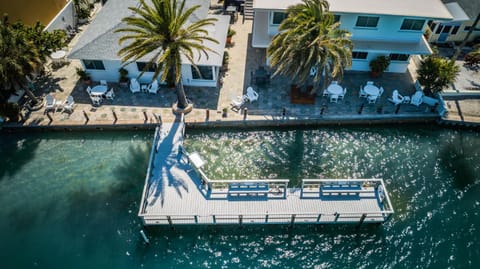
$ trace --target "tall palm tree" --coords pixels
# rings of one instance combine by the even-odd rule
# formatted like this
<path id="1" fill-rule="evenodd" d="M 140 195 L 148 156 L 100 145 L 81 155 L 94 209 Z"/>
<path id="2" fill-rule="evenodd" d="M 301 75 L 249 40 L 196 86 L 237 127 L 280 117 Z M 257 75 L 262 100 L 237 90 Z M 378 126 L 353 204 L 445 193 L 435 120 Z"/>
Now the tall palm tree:
<path id="1" fill-rule="evenodd" d="M 140 7 L 129 7 L 136 15 L 122 19 L 128 26 L 116 31 L 128 33 L 119 39 L 120 45 L 126 41 L 130 42 L 118 52 L 124 62 L 124 66 L 136 61 L 144 57 L 150 57 L 149 65 L 155 64 L 154 80 L 160 76 L 162 81 L 172 82 L 175 84 L 178 102 L 177 104 L 178 108 L 182 109 L 187 107 L 188 103 L 181 79 L 181 56 L 184 56 L 198 72 L 198 69 L 194 63 L 194 52 L 198 52 L 199 58 L 203 53 L 208 59 L 208 52 L 215 52 L 203 44 L 207 41 L 218 43 L 218 41 L 208 36 L 206 26 L 214 25 L 216 19 L 212 18 L 203 19 L 193 22 L 189 20 L 194 11 L 201 6 L 198 5 L 185 9 L 185 0 L 179 3 L 175 0 L 152 0 L 152 6 L 147 5 L 144 0 L 140 0 Z"/>
<path id="2" fill-rule="evenodd" d="M 267 51 L 272 66 L 276 68 L 274 75 L 282 74 L 291 77 L 300 84 L 308 82 L 310 78 L 312 68 L 317 68 L 313 78 L 314 86 L 311 94 L 316 93 L 323 75 L 324 79 L 324 87 L 327 83 L 329 76 L 341 78 L 343 75 L 343 68 L 351 66 L 352 56 L 351 56 L 352 44 L 349 31 L 339 29 L 340 24 L 334 21 L 334 15 L 328 11 L 330 6 L 326 0 L 303 0 L 303 3 L 292 6 L 287 9 L 288 17 L 283 21 L 279 27 L 279 32 L 273 39 Z"/>
<path id="3" fill-rule="evenodd" d="M 38 101 L 32 92 L 25 85 L 27 81 L 26 76 L 37 70 L 42 65 L 42 61 L 37 49 L 32 41 L 28 39 L 24 31 L 13 28 L 8 21 L 8 17 L 4 16 L 3 20 L 0 21 L 0 88 L 5 98 L 7 96 L 12 92 L 19 88 L 23 87 L 26 91 L 27 95 L 31 98 L 34 104 Z"/>

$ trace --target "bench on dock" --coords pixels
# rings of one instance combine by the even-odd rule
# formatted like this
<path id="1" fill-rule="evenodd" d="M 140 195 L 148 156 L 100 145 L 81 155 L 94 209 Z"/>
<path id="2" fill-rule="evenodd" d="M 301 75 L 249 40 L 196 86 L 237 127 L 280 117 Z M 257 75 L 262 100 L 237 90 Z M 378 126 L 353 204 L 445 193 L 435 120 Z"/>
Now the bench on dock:
<path id="1" fill-rule="evenodd" d="M 239 195 L 237 196 L 244 195 L 267 195 L 269 191 L 269 185 L 268 183 L 260 182 L 243 182 L 241 183 L 231 183 L 230 182 L 228 191 L 229 195 Z"/>
<path id="2" fill-rule="evenodd" d="M 371 192 L 373 191 L 369 190 L 362 189 L 362 186 L 358 183 L 354 182 L 348 183 L 350 182 L 336 182 L 334 183 L 322 183 L 320 187 L 320 191 L 322 195 L 358 195 L 361 193 L 366 193 Z"/>

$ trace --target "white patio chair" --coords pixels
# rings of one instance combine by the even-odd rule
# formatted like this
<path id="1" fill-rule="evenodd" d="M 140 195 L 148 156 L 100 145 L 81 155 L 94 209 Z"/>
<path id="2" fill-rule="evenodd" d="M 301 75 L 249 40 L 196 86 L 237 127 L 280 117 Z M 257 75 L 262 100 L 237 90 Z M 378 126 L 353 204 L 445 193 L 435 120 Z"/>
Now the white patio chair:
<path id="1" fill-rule="evenodd" d="M 45 112 L 46 112 L 50 110 L 55 110 L 55 106 L 56 102 L 55 98 L 51 95 L 50 94 L 45 97 Z"/>
<path id="2" fill-rule="evenodd" d="M 338 96 L 339 99 L 344 99 L 345 94 L 346 96 L 347 88 L 344 88 L 342 93 L 339 95 Z"/>
<path id="3" fill-rule="evenodd" d="M 397 92 L 399 91 L 395 89 L 392 93 L 392 98 L 389 98 L 387 99 L 396 105 L 398 105 L 404 102 L 404 97 Z"/>
<path id="4" fill-rule="evenodd" d="M 89 85 L 86 89 L 86 91 L 89 95 L 90 97 L 91 95 L 91 88 Z"/>
<path id="5" fill-rule="evenodd" d="M 384 89 L 385 88 L 381 87 L 379 89 L 379 96 L 382 96 L 383 92 L 384 94 Z"/>
<path id="6" fill-rule="evenodd" d="M 106 86 L 107 86 L 107 81 L 105 80 L 100 80 L 100 84 Z"/>
<path id="7" fill-rule="evenodd" d="M 249 102 L 253 102 L 257 100 L 258 100 L 259 94 L 255 91 L 254 90 L 252 87 L 248 87 L 247 89 L 247 93 L 246 95 L 249 101 Z"/>
<path id="8" fill-rule="evenodd" d="M 136 93 L 141 92 L 141 88 L 139 82 L 134 78 L 132 78 L 130 82 L 130 90 L 132 93 Z"/>
<path id="9" fill-rule="evenodd" d="M 73 98 L 70 94 L 66 99 L 63 105 L 63 111 L 73 112 L 75 103 Z"/>
<path id="10" fill-rule="evenodd" d="M 378 96 L 369 95 L 367 98 L 369 104 L 373 104 L 376 103 L 376 102 L 378 98 Z"/>
<path id="11" fill-rule="evenodd" d="M 152 83 L 147 86 L 147 91 L 150 93 L 157 94 L 159 85 L 158 86 L 158 81 L 155 79 Z"/>
<path id="12" fill-rule="evenodd" d="M 102 98 L 98 96 L 90 96 L 90 98 L 92 102 L 93 105 L 100 106 L 102 101 Z"/>
<path id="13" fill-rule="evenodd" d="M 421 91 L 416 91 L 414 95 L 412 95 L 411 99 L 410 104 L 414 105 L 418 107 L 423 101 L 422 99 L 423 95 L 423 92 Z"/>
<path id="14" fill-rule="evenodd" d="M 232 103 L 231 101 L 232 109 L 240 110 L 238 109 L 240 109 L 244 106 L 248 98 L 246 95 L 242 95 L 244 96 L 237 96 L 236 98 L 232 98 Z"/>
<path id="15" fill-rule="evenodd" d="M 373 85 L 375 83 L 372 81 L 367 81 L 367 85 Z"/>
<path id="16" fill-rule="evenodd" d="M 333 103 L 337 103 L 339 98 L 339 96 L 334 94 L 330 95 L 330 102 Z"/>
<path id="17" fill-rule="evenodd" d="M 110 90 L 105 93 L 105 98 L 111 100 L 113 100 L 115 96 L 114 90 L 112 87 Z"/>
<path id="18" fill-rule="evenodd" d="M 367 95 L 362 86 L 360 86 L 359 95 L 360 98 L 366 98 L 367 96 Z"/>

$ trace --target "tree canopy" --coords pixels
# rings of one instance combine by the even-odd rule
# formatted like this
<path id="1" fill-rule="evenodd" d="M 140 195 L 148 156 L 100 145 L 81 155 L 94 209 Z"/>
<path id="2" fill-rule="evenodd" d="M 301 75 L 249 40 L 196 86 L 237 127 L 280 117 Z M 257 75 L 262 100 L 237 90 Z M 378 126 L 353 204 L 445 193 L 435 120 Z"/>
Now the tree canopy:
<path id="1" fill-rule="evenodd" d="M 418 80 L 424 87 L 424 91 L 426 95 L 433 95 L 434 93 L 441 92 L 443 89 L 456 80 L 456 78 L 460 71 L 460 67 L 456 65 L 453 60 L 446 59 L 436 55 L 430 55 L 422 60 L 421 65 L 417 72 L 418 74 Z"/>
<path id="2" fill-rule="evenodd" d="M 333 14 L 329 12 L 329 3 L 325 0 L 303 0 L 303 3 L 292 6 L 287 9 L 287 18 L 283 20 L 279 27 L 279 33 L 275 35 L 267 51 L 272 67 L 276 68 L 274 75 L 282 74 L 290 77 L 294 80 L 301 84 L 307 82 L 310 78 L 311 74 L 314 73 L 313 80 L 314 84 L 313 93 L 317 90 L 321 79 L 324 78 L 324 85 L 326 85 L 329 77 L 342 77 L 344 68 L 351 66 L 352 57 L 351 52 L 353 46 L 348 31 L 339 29 L 340 23 L 335 21 Z M 316 72 L 310 72 L 316 69 Z"/>

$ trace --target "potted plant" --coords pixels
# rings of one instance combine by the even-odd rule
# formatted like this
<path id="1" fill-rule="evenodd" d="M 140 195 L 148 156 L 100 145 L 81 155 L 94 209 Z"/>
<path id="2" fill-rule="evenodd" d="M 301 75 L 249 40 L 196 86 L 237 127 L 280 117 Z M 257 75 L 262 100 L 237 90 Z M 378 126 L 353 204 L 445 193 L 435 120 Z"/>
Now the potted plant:
<path id="1" fill-rule="evenodd" d="M 87 22 L 90 16 L 90 9 L 86 7 L 81 7 L 83 8 L 79 8 L 78 11 L 77 15 L 78 17 L 78 23 L 83 24 Z"/>
<path id="2" fill-rule="evenodd" d="M 222 113 L 223 111 L 222 116 L 224 118 L 226 118 L 228 114 L 228 109 L 226 106 L 224 109 L 223 107 Z"/>
<path id="3" fill-rule="evenodd" d="M 371 61 L 369 65 L 371 70 L 371 76 L 375 78 L 381 75 L 388 67 L 390 63 L 390 61 L 389 57 L 385 56 L 378 56 L 377 58 Z"/>
<path id="4" fill-rule="evenodd" d="M 226 43 L 230 45 L 231 43 L 232 45 L 232 38 L 236 33 L 236 31 L 232 29 L 231 28 L 230 26 L 228 29 Z"/>
<path id="5" fill-rule="evenodd" d="M 124 87 L 128 86 L 129 79 L 128 76 L 128 70 L 125 69 L 125 68 L 121 68 L 118 70 L 120 75 L 119 82 L 120 86 Z"/>
<path id="6" fill-rule="evenodd" d="M 80 68 L 77 68 L 77 74 L 82 80 L 86 85 L 90 85 L 92 83 L 91 79 L 90 74 L 89 74 L 84 70 Z"/>

